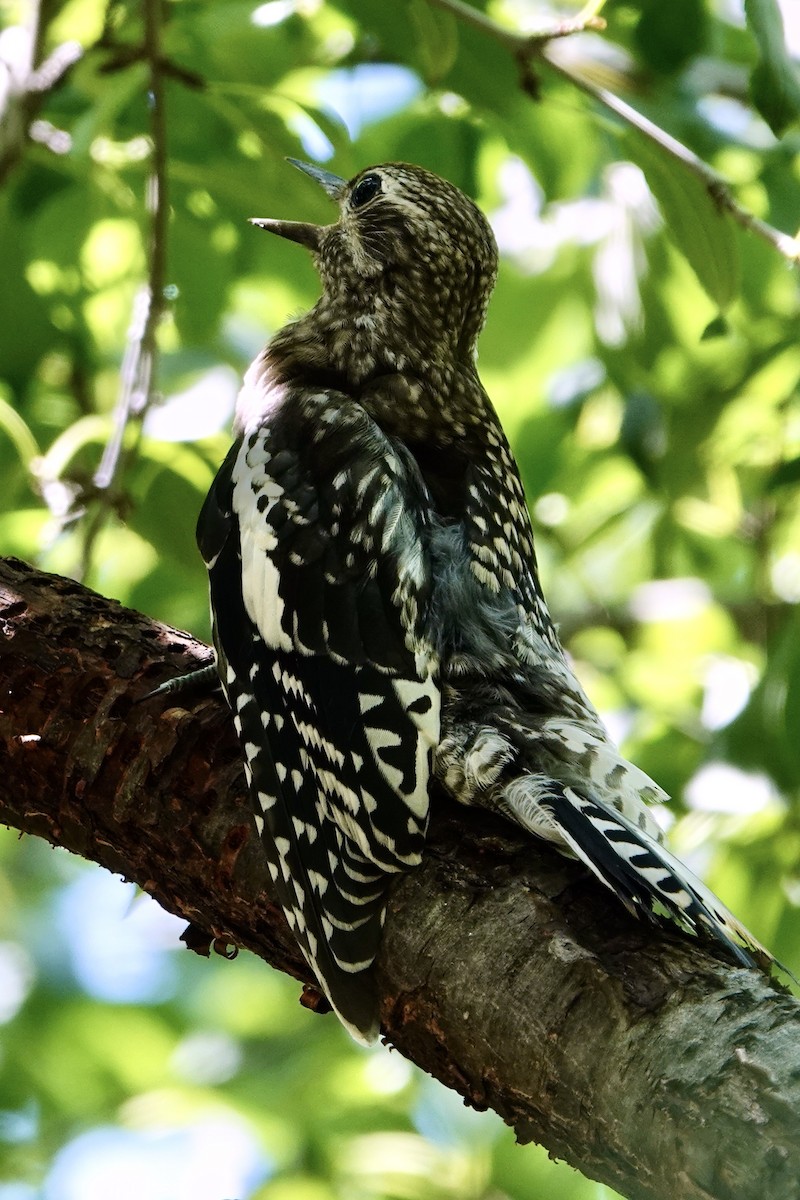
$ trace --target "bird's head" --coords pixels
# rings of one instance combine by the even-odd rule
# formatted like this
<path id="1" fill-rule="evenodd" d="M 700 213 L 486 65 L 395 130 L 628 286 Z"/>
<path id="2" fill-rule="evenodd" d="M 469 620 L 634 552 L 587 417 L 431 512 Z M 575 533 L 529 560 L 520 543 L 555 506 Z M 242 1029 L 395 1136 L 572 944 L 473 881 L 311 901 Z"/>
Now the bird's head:
<path id="1" fill-rule="evenodd" d="M 477 206 L 454 185 L 417 165 L 390 163 L 369 167 L 347 181 L 317 167 L 289 160 L 316 181 L 339 207 L 339 219 L 329 226 L 254 217 L 251 223 L 311 249 L 323 284 L 323 296 L 315 311 L 316 320 L 373 332 L 377 340 L 437 350 L 460 359 L 472 356 L 496 276 L 497 252 L 492 230 Z"/>

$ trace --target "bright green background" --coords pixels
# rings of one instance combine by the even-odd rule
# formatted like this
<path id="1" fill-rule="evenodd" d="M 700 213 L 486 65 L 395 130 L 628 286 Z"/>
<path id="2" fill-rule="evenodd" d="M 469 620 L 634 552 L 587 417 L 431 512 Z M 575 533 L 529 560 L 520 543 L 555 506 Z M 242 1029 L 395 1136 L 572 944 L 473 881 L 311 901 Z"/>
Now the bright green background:
<path id="1" fill-rule="evenodd" d="M 0 549 L 65 573 L 152 615 L 207 637 L 206 582 L 192 539 L 197 510 L 228 445 L 227 426 L 237 378 L 269 333 L 316 298 L 315 274 L 303 251 L 249 228 L 251 214 L 326 220 L 326 201 L 282 157 L 323 157 L 343 176 L 376 161 L 407 158 L 439 171 L 475 196 L 493 220 L 505 255 L 479 358 L 481 371 L 515 447 L 535 516 L 543 583 L 579 673 L 627 753 L 675 795 L 673 843 L 784 962 L 800 968 L 798 777 L 800 773 L 800 426 L 797 274 L 771 248 L 719 219 L 699 185 L 566 85 L 544 75 L 540 104 L 518 92 L 513 63 L 498 46 L 415 2 L 188 0 L 166 4 L 165 54 L 203 79 L 202 90 L 168 84 L 171 309 L 161 331 L 163 406 L 149 416 L 141 446 L 110 507 L 68 524 L 107 442 L 134 297 L 146 270 L 147 107 L 143 64 L 105 74 L 100 0 L 57 4 L 48 43 L 76 36 L 88 52 L 39 115 L 43 124 L 0 194 Z M 206 962 L 176 948 L 180 925 L 106 875 L 10 831 L 0 842 L 0 1199 L 275 1200 L 578 1200 L 611 1195 L 532 1147 L 520 1149 L 493 1114 L 477 1115 L 387 1050 L 358 1050 L 336 1024 L 298 1009 L 296 986 L 252 958 Z M 608 33 L 583 48 L 605 82 L 727 174 L 751 211 L 791 233 L 799 223 L 798 75 L 783 51 L 776 5 L 748 0 L 749 32 L 724 0 L 608 0 Z M 108 35 L 125 45 L 141 38 L 139 5 L 111 5 Z M 511 23 L 545 24 L 545 7 L 511 0 L 490 10 Z M 673 235 L 660 216 L 638 167 L 644 168 Z M 12 23 L 21 6 L 3 3 L 0 12 Z M 780 141 L 750 105 L 752 93 Z"/>

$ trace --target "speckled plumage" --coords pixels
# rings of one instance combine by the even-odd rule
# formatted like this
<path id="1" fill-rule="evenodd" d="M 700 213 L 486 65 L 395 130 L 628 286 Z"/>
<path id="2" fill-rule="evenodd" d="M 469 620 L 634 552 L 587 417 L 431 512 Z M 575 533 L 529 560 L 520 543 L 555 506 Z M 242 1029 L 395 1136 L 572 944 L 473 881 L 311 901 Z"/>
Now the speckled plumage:
<path id="1" fill-rule="evenodd" d="M 243 748 L 245 768 L 277 898 L 332 1005 L 355 1037 L 369 1042 L 378 1032 L 370 966 L 378 949 L 388 881 L 420 861 L 427 822 L 429 784 L 434 777 L 460 802 L 492 808 L 580 859 L 636 914 L 650 916 L 657 902 L 686 928 L 712 935 L 745 965 L 766 952 L 704 886 L 664 848 L 647 804 L 667 798 L 661 789 L 615 750 L 565 657 L 541 591 L 524 493 L 510 449 L 476 371 L 476 344 L 497 272 L 493 233 L 478 208 L 453 185 L 413 165 L 384 163 L 346 181 L 305 166 L 341 208 L 338 222 L 326 227 L 266 220 L 254 223 L 311 248 L 321 278 L 323 296 L 309 313 L 279 331 L 248 371 L 237 408 L 235 442 L 199 517 L 198 539 L 209 570 L 218 667 Z"/>

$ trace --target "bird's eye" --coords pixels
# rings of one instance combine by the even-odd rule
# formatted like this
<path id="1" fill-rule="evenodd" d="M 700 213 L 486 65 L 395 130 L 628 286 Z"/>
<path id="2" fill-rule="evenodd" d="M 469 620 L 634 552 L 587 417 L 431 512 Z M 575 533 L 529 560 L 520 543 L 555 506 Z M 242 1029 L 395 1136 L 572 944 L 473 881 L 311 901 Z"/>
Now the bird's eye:
<path id="1" fill-rule="evenodd" d="M 356 209 L 362 207 L 381 191 L 381 178 L 376 174 L 369 174 L 360 181 L 353 190 L 350 199 L 351 207 Z"/>

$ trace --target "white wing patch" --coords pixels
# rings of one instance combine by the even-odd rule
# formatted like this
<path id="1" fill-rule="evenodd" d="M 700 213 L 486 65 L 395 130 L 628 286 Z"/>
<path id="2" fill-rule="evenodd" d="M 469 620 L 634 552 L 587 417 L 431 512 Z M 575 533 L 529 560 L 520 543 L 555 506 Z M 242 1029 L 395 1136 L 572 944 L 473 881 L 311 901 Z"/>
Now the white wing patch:
<path id="1" fill-rule="evenodd" d="M 416 817 L 423 819 L 428 810 L 428 787 L 431 757 L 438 744 L 440 736 L 440 715 L 441 695 L 439 687 L 430 674 L 421 680 L 393 679 L 393 687 L 406 713 L 417 729 L 416 747 L 414 761 L 414 775 L 416 785 L 412 792 L 404 795 L 405 801 Z"/>
<path id="2" fill-rule="evenodd" d="M 269 522 L 269 508 L 276 503 L 280 495 L 273 495 L 268 506 L 259 511 L 258 499 L 263 493 L 254 491 L 247 477 L 244 442 L 234 472 L 233 504 L 239 521 L 242 573 L 242 594 L 247 613 L 269 649 L 291 650 L 293 646 L 291 638 L 284 628 L 284 602 L 279 591 L 279 573 L 271 555 L 277 545 L 277 538 Z"/>

